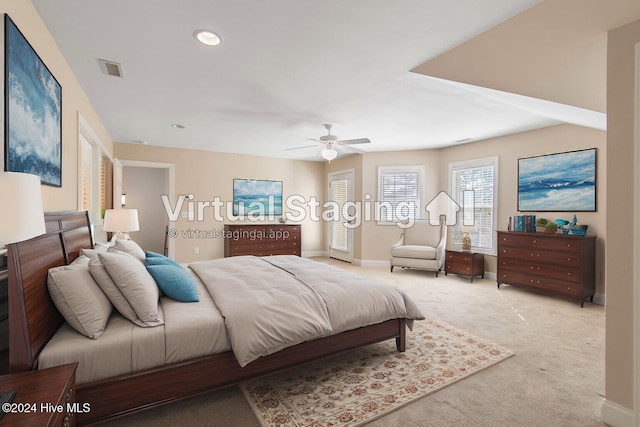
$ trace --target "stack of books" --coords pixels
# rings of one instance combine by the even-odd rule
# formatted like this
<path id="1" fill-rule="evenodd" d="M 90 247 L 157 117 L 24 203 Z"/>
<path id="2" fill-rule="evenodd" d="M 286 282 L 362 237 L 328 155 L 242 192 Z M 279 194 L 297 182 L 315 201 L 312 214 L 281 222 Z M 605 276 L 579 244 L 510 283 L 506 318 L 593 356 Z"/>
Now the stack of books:
<path id="1" fill-rule="evenodd" d="M 536 219 L 536 215 L 517 215 L 509 218 L 508 227 L 508 231 L 525 232 L 536 232 L 536 224 L 535 226 Z"/>

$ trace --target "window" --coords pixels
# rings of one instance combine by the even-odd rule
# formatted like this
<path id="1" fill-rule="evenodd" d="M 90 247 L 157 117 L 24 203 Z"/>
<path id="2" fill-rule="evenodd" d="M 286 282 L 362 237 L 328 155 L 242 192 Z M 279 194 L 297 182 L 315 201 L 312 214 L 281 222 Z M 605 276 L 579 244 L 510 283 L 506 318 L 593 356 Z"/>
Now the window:
<path id="1" fill-rule="evenodd" d="M 463 234 L 462 224 L 471 226 L 469 233 L 473 251 L 491 254 L 495 254 L 494 235 L 497 205 L 498 157 L 494 157 L 463 162 L 451 163 L 449 167 L 449 179 L 450 195 L 459 205 L 461 209 L 458 214 L 458 220 L 455 226 L 450 228 L 450 243 L 454 245 L 461 245 Z"/>
<path id="2" fill-rule="evenodd" d="M 81 129 L 87 131 L 79 134 L 78 159 L 78 209 L 88 211 L 92 224 L 100 224 L 105 210 L 110 204 L 107 199 L 108 195 L 111 161 L 101 148 L 101 144 L 92 142 L 98 138 L 92 137 L 92 132 Z M 85 136 L 86 133 L 90 137 Z"/>
<path id="3" fill-rule="evenodd" d="M 425 174 L 424 166 L 395 166 L 393 167 L 379 167 L 378 172 L 378 200 L 379 206 L 377 210 L 377 220 L 381 223 L 396 223 L 421 218 L 422 204 L 423 178 Z"/>

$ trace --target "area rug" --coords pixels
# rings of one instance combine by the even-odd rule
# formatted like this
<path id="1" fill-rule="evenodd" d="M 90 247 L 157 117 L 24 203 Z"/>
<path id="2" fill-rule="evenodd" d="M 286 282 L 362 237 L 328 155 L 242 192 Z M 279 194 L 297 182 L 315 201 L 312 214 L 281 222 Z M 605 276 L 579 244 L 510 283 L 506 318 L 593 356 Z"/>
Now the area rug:
<path id="1" fill-rule="evenodd" d="M 403 353 L 397 352 L 394 339 L 352 351 L 347 354 L 291 371 L 241 384 L 240 388 L 263 426 L 277 427 L 352 427 L 361 425 L 501 361 L 513 355 L 511 351 L 494 344 L 488 343 L 441 321 L 427 320 L 416 322 L 413 331 L 407 333 L 407 350 Z"/>

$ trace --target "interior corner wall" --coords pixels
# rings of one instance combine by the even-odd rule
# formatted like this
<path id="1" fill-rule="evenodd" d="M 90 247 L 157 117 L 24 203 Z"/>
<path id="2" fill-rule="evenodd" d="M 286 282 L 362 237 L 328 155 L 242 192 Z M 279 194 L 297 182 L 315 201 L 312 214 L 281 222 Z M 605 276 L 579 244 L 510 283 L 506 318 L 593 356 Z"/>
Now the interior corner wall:
<path id="1" fill-rule="evenodd" d="M 62 187 L 42 186 L 44 211 L 53 211 L 76 210 L 78 205 L 78 111 L 83 116 L 108 150 L 112 151 L 113 147 L 112 140 L 99 119 L 80 85 L 43 21 L 30 0 L 0 0 L 0 12 L 8 14 L 62 87 Z M 4 51 L 4 31 L 1 30 L 2 47 Z M 0 154 L 0 158 L 4 167 L 4 154 Z M 2 128 L 4 132 L 4 120 L 0 120 Z M 4 114 L 4 103 L 0 103 L 2 111 Z M 4 85 L 4 77 L 0 84 Z"/>
<path id="2" fill-rule="evenodd" d="M 635 102 L 634 97 L 635 77 L 635 45 L 640 42 L 640 20 L 608 32 L 608 59 L 607 80 L 608 126 L 607 157 L 608 161 L 607 210 L 606 228 L 607 236 L 606 280 L 607 284 L 605 390 L 606 401 L 620 407 L 630 409 L 634 408 L 633 398 L 634 366 L 633 303 L 634 299 L 632 266 L 639 261 L 633 258 L 634 249 L 630 229 L 633 223 L 634 207 L 634 187 L 629 181 L 634 175 L 634 162 Z"/>

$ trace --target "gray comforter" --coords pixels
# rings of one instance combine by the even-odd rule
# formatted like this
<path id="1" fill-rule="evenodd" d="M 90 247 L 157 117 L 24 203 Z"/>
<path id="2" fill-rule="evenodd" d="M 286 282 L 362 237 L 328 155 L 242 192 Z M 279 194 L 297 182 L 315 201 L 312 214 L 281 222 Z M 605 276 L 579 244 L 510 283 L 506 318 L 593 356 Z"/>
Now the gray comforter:
<path id="1" fill-rule="evenodd" d="M 250 256 L 243 256 L 194 263 L 189 266 L 200 278 L 223 316 L 232 349 L 240 365 L 244 366 L 257 358 L 305 341 L 396 318 L 419 320 L 425 318 L 414 303 L 402 292 L 388 284 L 370 279 L 324 264 L 294 256 L 276 256 L 261 258 Z"/>

